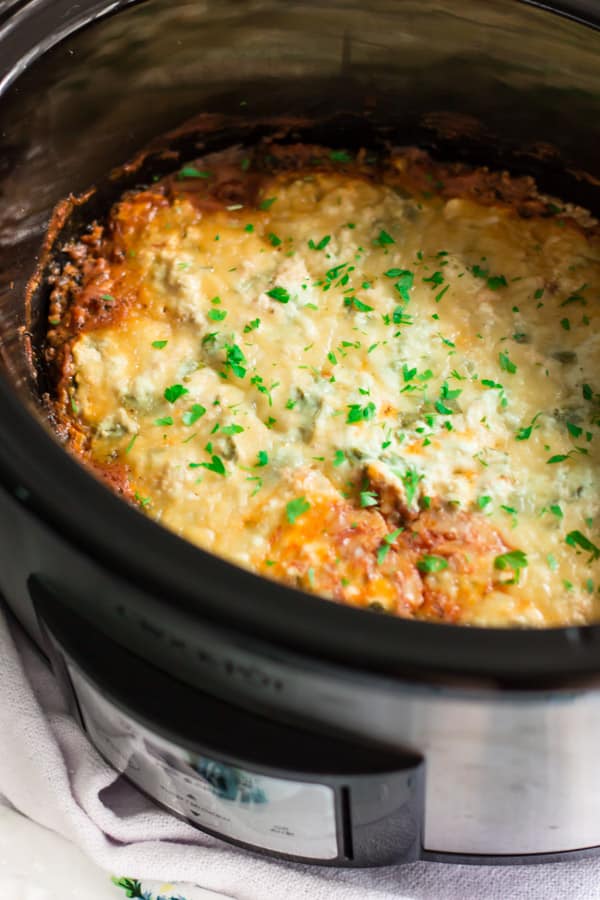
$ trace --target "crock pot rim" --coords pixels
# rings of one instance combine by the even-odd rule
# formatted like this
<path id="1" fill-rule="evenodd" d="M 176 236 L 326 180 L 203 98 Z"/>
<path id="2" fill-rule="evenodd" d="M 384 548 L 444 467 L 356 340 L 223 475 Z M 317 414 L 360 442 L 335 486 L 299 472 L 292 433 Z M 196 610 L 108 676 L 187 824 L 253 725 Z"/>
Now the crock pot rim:
<path id="1" fill-rule="evenodd" d="M 123 502 L 71 457 L 18 397 L 12 383 L 0 372 L 0 422 L 5 423 L 0 444 L 0 482 L 49 526 L 56 529 L 74 546 L 154 594 L 206 617 L 307 654 L 386 674 L 397 674 L 407 670 L 517 682 L 599 675 L 600 624 L 546 629 L 473 628 L 414 621 L 374 614 L 332 603 L 254 574 L 197 548 Z M 516 0 L 520 4 L 575 20 L 585 27 L 600 28 L 600 8 L 588 0 L 567 0 L 554 4 L 540 0 Z M 106 15 L 115 15 L 147 0 L 124 0 L 106 4 Z M 13 16 L 25 15 L 37 2 L 17 4 Z M 200 572 L 203 584 L 211 583 L 211 596 L 196 587 Z M 89 24 L 78 19 L 73 30 Z"/>

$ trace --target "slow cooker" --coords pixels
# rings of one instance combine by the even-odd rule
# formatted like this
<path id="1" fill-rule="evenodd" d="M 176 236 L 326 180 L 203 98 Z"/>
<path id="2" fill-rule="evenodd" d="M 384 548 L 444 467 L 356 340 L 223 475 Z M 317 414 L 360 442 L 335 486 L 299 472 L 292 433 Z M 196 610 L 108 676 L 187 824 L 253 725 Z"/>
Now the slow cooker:
<path id="1" fill-rule="evenodd" d="M 473 629 L 394 619 L 337 605 L 255 576 L 188 544 L 121 501 L 66 453 L 51 430 L 41 399 L 47 386 L 35 352 L 43 336 L 46 295 L 41 284 L 26 304 L 26 288 L 41 256 L 52 209 L 64 196 L 98 186 L 85 212 L 102 212 L 116 188 L 109 174 L 157 136 L 200 114 L 224 117 L 246 138 L 280 117 L 296 117 L 343 147 L 377 134 L 402 144 L 418 143 L 447 158 L 472 160 L 535 175 L 542 187 L 600 212 L 600 10 L 594 1 L 524 2 L 517 0 L 375 0 L 145 0 L 6 0 L 0 6 L 0 586 L 8 605 L 50 660 L 80 722 L 101 754 L 156 801 L 198 827 L 249 849 L 319 864 L 361 866 L 425 859 L 456 862 L 541 863 L 600 851 L 600 625 L 543 630 Z M 132 186 L 144 181 L 142 168 L 119 170 Z M 212 131 L 210 147 L 232 138 L 226 127 Z"/>

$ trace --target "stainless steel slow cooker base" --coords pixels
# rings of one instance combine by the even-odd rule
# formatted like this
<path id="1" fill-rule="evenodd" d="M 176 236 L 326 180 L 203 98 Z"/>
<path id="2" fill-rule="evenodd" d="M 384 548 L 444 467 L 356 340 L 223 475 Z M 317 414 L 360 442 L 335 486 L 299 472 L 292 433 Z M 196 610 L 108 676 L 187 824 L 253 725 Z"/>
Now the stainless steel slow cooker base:
<path id="1" fill-rule="evenodd" d="M 543 188 L 600 212 L 600 13 L 595 2 L 527 3 L 510 0 L 382 0 L 367 7 L 358 0 L 195 0 L 110 3 L 106 0 L 20 0 L 0 6 L 0 592 L 40 646 L 54 646 L 56 667 L 81 704 L 82 720 L 99 746 L 102 698 L 130 720 L 129 726 L 181 775 L 191 753 L 207 784 L 234 767 L 249 794 L 279 790 L 263 778 L 311 786 L 308 807 L 323 818 L 319 855 L 285 854 L 333 864 L 372 864 L 420 857 L 475 862 L 535 862 L 591 854 L 600 842 L 600 779 L 596 757 L 600 739 L 600 626 L 530 631 L 453 628 L 372 615 L 319 600 L 238 569 L 178 539 L 119 500 L 68 456 L 52 434 L 39 398 L 48 387 L 36 350 L 43 336 L 47 295 L 41 287 L 28 310 L 23 301 L 53 207 L 66 194 L 99 185 L 87 211 L 101 216 L 113 195 L 108 173 L 151 139 L 201 111 L 245 118 L 249 134 L 257 117 L 293 115 L 312 121 L 337 112 L 334 146 L 360 141 L 355 117 L 396 143 L 420 141 L 439 154 L 535 174 Z M 223 811 L 212 793 L 212 827 L 197 804 L 196 823 L 254 848 L 262 844 L 214 827 Z M 280 852 L 290 817 L 270 823 L 269 852 Z M 312 748 L 310 771 L 304 771 L 297 753 L 302 744 Z M 214 712 L 208 726 L 196 714 L 208 703 Z M 243 718 L 254 731 L 248 741 L 236 726 Z M 271 759 L 267 732 L 282 753 Z M 150 678 L 161 685 L 152 695 L 145 688 Z M 144 783 L 156 798 L 162 785 Z M 255 803 L 255 815 L 265 815 L 266 804 Z M 93 652 L 105 645 L 104 664 Z"/>

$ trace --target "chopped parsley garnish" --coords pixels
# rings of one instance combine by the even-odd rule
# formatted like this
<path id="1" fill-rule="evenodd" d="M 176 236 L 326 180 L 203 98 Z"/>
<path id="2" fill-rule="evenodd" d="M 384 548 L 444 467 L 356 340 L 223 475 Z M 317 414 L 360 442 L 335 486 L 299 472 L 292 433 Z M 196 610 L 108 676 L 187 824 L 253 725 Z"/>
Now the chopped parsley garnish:
<path id="1" fill-rule="evenodd" d="M 175 384 L 166 388 L 164 394 L 164 398 L 171 404 L 176 402 L 180 398 L 185 395 L 189 393 L 188 389 L 180 384 Z"/>
<path id="2" fill-rule="evenodd" d="M 591 554 L 589 562 L 594 561 L 600 558 L 600 549 L 578 530 L 575 530 L 568 533 L 565 539 L 566 543 L 570 546 L 583 549 Z"/>
<path id="3" fill-rule="evenodd" d="M 102 296 L 101 294 L 101 299 L 109 303 L 114 303 L 115 301 L 115 297 L 109 294 L 103 294 Z"/>
<path id="4" fill-rule="evenodd" d="M 494 560 L 494 568 L 498 570 L 512 570 L 515 576 L 506 584 L 515 584 L 519 582 L 521 570 L 527 566 L 528 562 L 526 554 L 520 550 L 513 550 L 501 555 L 496 556 Z"/>
<path id="5" fill-rule="evenodd" d="M 333 462 L 333 467 L 337 467 L 344 463 L 346 459 L 345 454 L 343 451 L 339 449 L 335 451 Z"/>
<path id="6" fill-rule="evenodd" d="M 273 247 L 277 247 L 281 245 L 282 241 L 277 235 L 272 232 L 270 232 L 268 236 L 269 241 Z"/>
<path id="7" fill-rule="evenodd" d="M 154 424 L 158 426 L 173 426 L 173 418 L 170 416 L 167 417 L 164 417 L 156 419 Z"/>
<path id="8" fill-rule="evenodd" d="M 510 359 L 506 353 L 500 352 L 499 355 L 499 359 L 500 367 L 502 370 L 512 374 L 516 373 L 518 367 Z"/>
<path id="9" fill-rule="evenodd" d="M 257 458 L 257 462 L 254 467 L 257 468 L 263 467 L 267 465 L 269 460 L 268 459 L 268 453 L 262 450 L 258 451 Z"/>
<path id="10" fill-rule="evenodd" d="M 220 430 L 222 434 L 229 436 L 241 433 L 245 430 L 242 426 L 235 424 L 231 424 L 226 426 L 221 426 Z"/>
<path id="11" fill-rule="evenodd" d="M 397 278 L 398 278 L 394 286 L 404 301 L 408 303 L 410 299 L 409 291 L 412 289 L 414 282 L 414 273 L 409 270 L 389 270 L 398 272 Z"/>
<path id="12" fill-rule="evenodd" d="M 374 402 L 370 402 L 363 407 L 358 404 L 348 404 L 348 412 L 346 421 L 347 425 L 365 420 L 369 420 L 374 417 L 376 410 Z"/>
<path id="13" fill-rule="evenodd" d="M 346 151 L 340 150 L 334 150 L 329 153 L 329 157 L 331 161 L 345 163 L 349 163 L 353 161 L 353 156 Z"/>
<path id="14" fill-rule="evenodd" d="M 281 303 L 287 304 L 290 299 L 290 295 L 287 289 L 280 286 L 276 286 L 270 290 L 266 292 L 267 296 Z"/>
<path id="15" fill-rule="evenodd" d="M 260 210 L 269 210 L 270 208 L 277 199 L 277 197 L 272 197 L 270 198 L 266 198 L 260 202 L 259 207 Z"/>
<path id="16" fill-rule="evenodd" d="M 584 400 L 593 401 L 593 392 L 591 386 L 588 384 L 582 384 L 582 392 Z"/>
<path id="17" fill-rule="evenodd" d="M 226 318 L 227 314 L 227 310 L 216 309 L 214 308 L 209 310 L 208 314 L 208 318 L 212 321 L 218 322 L 222 321 Z"/>
<path id="18" fill-rule="evenodd" d="M 324 250 L 329 243 L 331 239 L 331 235 L 325 235 L 317 244 L 311 239 L 307 242 L 310 249 L 318 251 Z"/>
<path id="19" fill-rule="evenodd" d="M 417 563 L 418 570 L 427 574 L 432 573 L 436 573 L 448 568 L 448 563 L 446 559 L 442 557 L 434 555 L 424 555 Z"/>
<path id="20" fill-rule="evenodd" d="M 252 320 L 243 328 L 243 333 L 248 333 L 259 328 L 261 319 L 257 318 L 257 319 Z"/>
<path id="21" fill-rule="evenodd" d="M 547 464 L 555 464 L 563 462 L 570 458 L 570 454 L 556 454 L 547 460 Z"/>
<path id="22" fill-rule="evenodd" d="M 504 275 L 500 275 L 498 276 L 490 276 L 487 280 L 487 285 L 490 290 L 495 291 L 502 287 L 507 287 L 507 281 Z"/>
<path id="23" fill-rule="evenodd" d="M 431 284 L 432 289 L 441 285 L 444 281 L 444 277 L 442 272 L 437 271 L 427 278 L 423 278 L 423 282 Z"/>
<path id="24" fill-rule="evenodd" d="M 307 512 L 310 508 L 310 503 L 306 501 L 305 497 L 301 496 L 290 501 L 286 505 L 286 516 L 289 523 L 293 525 L 301 515 Z"/>
<path id="25" fill-rule="evenodd" d="M 237 377 L 244 378 L 246 374 L 246 370 L 245 366 L 246 360 L 244 353 L 239 346 L 234 344 L 235 345 L 226 345 L 226 364 Z"/>
<path id="26" fill-rule="evenodd" d="M 492 501 L 491 496 L 487 495 L 483 495 L 478 498 L 476 502 L 478 507 L 482 509 L 486 508 Z"/>
<path id="27" fill-rule="evenodd" d="M 376 493 L 372 491 L 366 490 L 360 492 L 359 496 L 359 500 L 361 508 L 365 508 L 375 506 L 378 504 L 378 497 Z"/>
<path id="28" fill-rule="evenodd" d="M 567 429 L 570 435 L 576 438 L 580 437 L 583 432 L 582 428 L 571 422 L 566 422 Z"/>
<path id="29" fill-rule="evenodd" d="M 376 557 L 379 565 L 383 563 L 391 548 L 391 546 L 403 530 L 403 528 L 398 528 L 386 535 L 378 549 Z"/>
<path id="30" fill-rule="evenodd" d="M 127 446 L 125 450 L 125 454 L 128 454 L 133 448 L 138 436 L 138 434 L 134 434 Z"/>
<path id="31" fill-rule="evenodd" d="M 210 463 L 203 462 L 198 464 L 192 463 L 189 464 L 189 468 L 196 468 L 201 467 L 220 475 L 224 477 L 227 473 L 223 463 L 220 457 L 213 454 Z"/>
<path id="32" fill-rule="evenodd" d="M 515 435 L 515 439 L 520 441 L 527 440 L 530 438 L 533 429 L 533 425 L 529 425 L 529 426 L 521 428 Z"/>
<path id="33" fill-rule="evenodd" d="M 423 475 L 419 474 L 416 469 L 409 467 L 403 472 L 402 472 L 392 467 L 392 472 L 401 480 L 405 489 L 406 501 L 407 506 L 411 506 L 416 494 L 419 483 L 423 480 Z"/>
<path id="34" fill-rule="evenodd" d="M 386 231 L 382 229 L 379 234 L 378 237 L 373 240 L 373 244 L 380 247 L 384 247 L 395 243 L 395 239 Z"/>
<path id="35" fill-rule="evenodd" d="M 178 180 L 182 180 L 190 178 L 197 179 L 207 179 L 211 177 L 212 173 L 207 170 L 200 170 L 193 166 L 185 166 L 178 172 L 177 176 Z"/>
<path id="36" fill-rule="evenodd" d="M 250 223 L 249 223 L 245 225 L 244 231 L 248 233 L 253 233 L 254 231 L 254 225 Z"/>
<path id="37" fill-rule="evenodd" d="M 190 410 L 185 412 L 182 417 L 183 424 L 186 426 L 191 426 L 206 413 L 206 408 L 199 404 L 193 404 Z"/>
<path id="38" fill-rule="evenodd" d="M 447 381 L 444 381 L 442 385 L 441 392 L 441 396 L 443 400 L 453 400 L 459 397 L 462 392 L 462 389 L 455 389 L 451 390 L 448 385 Z"/>
<path id="39" fill-rule="evenodd" d="M 357 298 L 353 296 L 344 298 L 344 306 L 356 308 L 355 309 L 360 312 L 368 312 L 373 310 L 373 307 L 361 301 Z"/>
<path id="40" fill-rule="evenodd" d="M 584 305 L 587 303 L 586 299 L 582 296 L 582 292 L 587 288 L 587 284 L 584 284 L 562 302 L 558 305 L 561 307 L 575 303 L 580 303 Z"/>
<path id="41" fill-rule="evenodd" d="M 152 342 L 152 347 L 156 349 L 162 349 L 167 346 L 168 342 L 168 340 L 158 340 Z"/>

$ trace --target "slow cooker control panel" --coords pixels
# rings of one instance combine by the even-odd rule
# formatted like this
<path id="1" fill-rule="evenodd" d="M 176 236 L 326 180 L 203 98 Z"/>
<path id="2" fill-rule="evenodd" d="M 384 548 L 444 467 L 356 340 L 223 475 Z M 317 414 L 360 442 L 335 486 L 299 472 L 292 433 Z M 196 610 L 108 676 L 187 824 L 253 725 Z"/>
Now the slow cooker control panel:
<path id="1" fill-rule="evenodd" d="M 320 733 L 262 717 L 199 691 L 130 654 L 38 585 L 34 591 L 36 607 L 53 667 L 77 717 L 99 753 L 115 769 L 161 805 L 206 832 L 242 846 L 291 859 L 327 865 L 381 865 L 418 859 L 421 851 L 423 795 L 423 765 L 420 757 L 357 743 L 345 737 Z"/>

